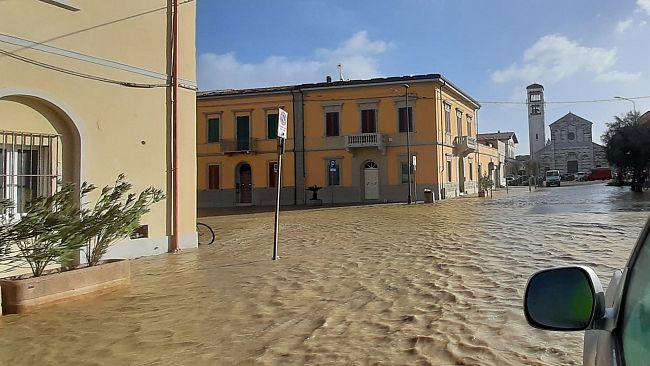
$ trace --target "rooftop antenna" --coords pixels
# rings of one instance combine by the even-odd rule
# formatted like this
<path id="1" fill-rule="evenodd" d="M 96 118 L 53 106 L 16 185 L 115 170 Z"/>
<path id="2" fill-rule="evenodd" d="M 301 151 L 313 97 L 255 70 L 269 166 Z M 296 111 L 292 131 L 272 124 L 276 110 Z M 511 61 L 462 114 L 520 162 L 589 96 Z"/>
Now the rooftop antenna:
<path id="1" fill-rule="evenodd" d="M 339 81 L 344 81 L 342 74 L 342 64 L 338 64 L 337 67 L 339 71 Z"/>

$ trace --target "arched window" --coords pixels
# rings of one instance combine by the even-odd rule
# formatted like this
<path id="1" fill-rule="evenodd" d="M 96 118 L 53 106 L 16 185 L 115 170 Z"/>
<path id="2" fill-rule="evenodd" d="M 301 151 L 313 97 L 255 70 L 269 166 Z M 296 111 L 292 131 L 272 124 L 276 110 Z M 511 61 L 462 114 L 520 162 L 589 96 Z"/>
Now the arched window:
<path id="1" fill-rule="evenodd" d="M 378 167 L 376 163 L 372 161 L 368 161 L 364 166 L 364 169 L 377 169 Z"/>

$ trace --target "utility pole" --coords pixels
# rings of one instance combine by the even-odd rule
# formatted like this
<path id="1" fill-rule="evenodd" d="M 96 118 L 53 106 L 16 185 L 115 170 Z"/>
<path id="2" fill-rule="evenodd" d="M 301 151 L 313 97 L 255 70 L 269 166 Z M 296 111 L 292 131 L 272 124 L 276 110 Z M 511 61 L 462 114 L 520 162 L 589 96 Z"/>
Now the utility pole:
<path id="1" fill-rule="evenodd" d="M 405 113 L 407 133 L 406 137 L 407 141 L 407 152 L 408 174 L 408 196 L 407 203 L 410 205 L 412 202 L 412 187 L 411 183 L 412 167 L 410 144 L 410 122 L 408 104 L 408 94 L 409 84 L 401 84 L 405 89 Z"/>

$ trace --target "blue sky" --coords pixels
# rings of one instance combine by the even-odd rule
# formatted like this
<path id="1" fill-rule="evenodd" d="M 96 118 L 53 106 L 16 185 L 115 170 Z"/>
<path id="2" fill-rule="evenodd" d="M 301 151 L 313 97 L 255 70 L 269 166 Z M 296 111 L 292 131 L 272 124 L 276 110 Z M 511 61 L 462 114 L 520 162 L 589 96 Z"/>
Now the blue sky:
<path id="1" fill-rule="evenodd" d="M 457 0 L 365 1 L 299 0 L 251 1 L 227 0 L 197 0 L 197 76 L 200 90 L 259 87 L 323 81 L 327 74 L 338 78 L 337 63 L 343 64 L 343 77 L 350 79 L 432 73 L 440 73 L 484 105 L 479 112 L 479 132 L 514 130 L 519 138 L 518 154 L 528 154 L 526 108 L 524 104 L 491 102 L 525 102 L 525 86 L 534 82 L 544 84 L 546 102 L 555 102 L 611 99 L 615 96 L 632 97 L 650 97 L 650 0 L 561 0 L 528 1 L 514 0 L 484 1 Z M 632 102 L 615 100 L 597 103 L 548 104 L 546 108 L 546 126 L 570 111 L 594 122 L 594 136 L 597 143 L 605 125 L 614 116 L 632 109 Z M 637 110 L 650 110 L 650 98 L 635 99 Z"/>

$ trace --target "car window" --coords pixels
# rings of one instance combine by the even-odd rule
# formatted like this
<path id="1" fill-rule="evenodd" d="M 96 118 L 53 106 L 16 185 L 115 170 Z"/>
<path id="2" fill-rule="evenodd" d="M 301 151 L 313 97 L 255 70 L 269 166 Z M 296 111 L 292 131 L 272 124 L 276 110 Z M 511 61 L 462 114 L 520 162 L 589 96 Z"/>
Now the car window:
<path id="1" fill-rule="evenodd" d="M 629 279 L 627 288 L 624 297 L 622 313 L 622 331 L 621 335 L 623 354 L 626 365 L 640 365 L 647 364 L 650 359 L 650 243 L 650 236 L 647 236 L 629 273 Z"/>

